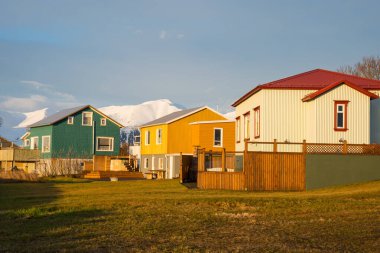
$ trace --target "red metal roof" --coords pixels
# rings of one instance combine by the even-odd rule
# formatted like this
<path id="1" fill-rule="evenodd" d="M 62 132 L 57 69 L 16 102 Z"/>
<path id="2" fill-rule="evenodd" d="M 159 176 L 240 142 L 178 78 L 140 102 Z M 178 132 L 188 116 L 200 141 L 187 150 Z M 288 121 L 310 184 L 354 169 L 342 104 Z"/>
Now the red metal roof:
<path id="1" fill-rule="evenodd" d="M 336 87 L 344 84 L 352 88 L 365 95 L 370 97 L 370 99 L 375 99 L 379 98 L 377 95 L 371 92 L 345 80 L 343 80 L 331 84 L 315 92 L 308 95 L 301 100 L 305 102 L 312 100 L 329 91 Z"/>
<path id="2" fill-rule="evenodd" d="M 236 107 L 238 105 L 247 99 L 252 95 L 262 89 L 304 89 L 319 90 L 324 88 L 334 83 L 338 82 L 342 80 L 346 80 L 351 83 L 363 89 L 370 90 L 380 90 L 380 81 L 360 77 L 327 70 L 319 69 L 314 69 L 316 70 L 309 71 L 281 79 L 257 86 L 235 102 L 232 106 Z"/>

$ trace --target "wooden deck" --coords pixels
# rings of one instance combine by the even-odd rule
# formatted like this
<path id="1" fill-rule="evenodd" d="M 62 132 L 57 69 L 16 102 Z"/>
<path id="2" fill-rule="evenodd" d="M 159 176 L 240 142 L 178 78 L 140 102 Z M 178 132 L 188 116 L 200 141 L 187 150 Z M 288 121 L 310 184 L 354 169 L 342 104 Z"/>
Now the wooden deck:
<path id="1" fill-rule="evenodd" d="M 88 173 L 83 177 L 86 179 L 105 179 L 109 178 L 114 177 L 121 179 L 144 179 L 143 173 L 139 172 L 119 171 L 94 171 Z"/>

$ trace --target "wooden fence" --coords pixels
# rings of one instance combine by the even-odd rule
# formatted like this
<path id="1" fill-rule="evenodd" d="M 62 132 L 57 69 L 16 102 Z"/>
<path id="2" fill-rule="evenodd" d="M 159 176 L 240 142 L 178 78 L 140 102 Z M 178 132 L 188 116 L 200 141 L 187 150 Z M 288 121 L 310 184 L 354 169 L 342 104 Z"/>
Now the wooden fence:
<path id="1" fill-rule="evenodd" d="M 224 150 L 221 152 L 208 152 L 203 149 L 198 150 L 198 188 L 205 189 L 219 189 L 240 190 L 263 191 L 302 191 L 306 189 L 306 154 L 335 154 L 346 155 L 350 154 L 359 155 L 380 155 L 380 145 L 376 144 L 369 145 L 349 144 L 345 141 L 340 144 L 328 144 L 308 143 L 304 141 L 300 143 L 280 142 L 275 141 L 271 142 L 245 142 L 243 170 L 237 173 L 236 163 L 230 162 L 228 166 L 227 154 L 237 153 L 239 152 L 227 152 Z M 259 151 L 252 151 L 260 145 L 262 149 Z M 249 148 L 249 144 L 256 144 L 254 148 Z M 211 161 L 212 167 L 207 162 L 207 157 Z M 269 147 L 270 152 L 265 151 Z M 220 161 L 214 161 L 217 157 Z"/>

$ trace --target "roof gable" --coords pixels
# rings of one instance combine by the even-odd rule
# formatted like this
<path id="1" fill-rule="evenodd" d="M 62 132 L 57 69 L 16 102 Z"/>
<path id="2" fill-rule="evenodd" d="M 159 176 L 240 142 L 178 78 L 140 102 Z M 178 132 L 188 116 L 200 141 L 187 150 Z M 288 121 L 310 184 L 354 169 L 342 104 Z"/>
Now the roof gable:
<path id="1" fill-rule="evenodd" d="M 278 89 L 315 90 L 319 90 L 324 88 L 332 84 L 340 81 L 345 80 L 363 89 L 368 90 L 375 90 L 380 89 L 380 80 L 375 80 L 346 74 L 327 70 L 319 69 L 314 70 L 310 71 L 284 78 L 264 84 L 258 86 L 253 89 L 247 93 L 231 105 L 235 107 L 244 101 L 257 92 L 263 89 Z"/>
<path id="2" fill-rule="evenodd" d="M 196 113 L 201 111 L 207 109 L 221 116 L 226 119 L 223 115 L 207 106 L 202 106 L 204 107 L 198 107 L 175 112 L 172 113 L 152 121 L 145 124 L 139 127 L 146 127 L 164 124 L 168 124 L 176 121 Z"/>
<path id="3" fill-rule="evenodd" d="M 52 125 L 74 114 L 89 108 L 94 111 L 113 122 L 114 123 L 120 127 L 123 127 L 123 125 L 114 120 L 97 109 L 93 107 L 90 105 L 86 105 L 82 106 L 66 109 L 58 112 L 39 121 L 27 127 L 31 127 L 29 128 L 38 127 Z"/>
<path id="4" fill-rule="evenodd" d="M 370 97 L 370 99 L 375 99 L 379 98 L 377 95 L 362 88 L 345 80 L 343 80 L 331 84 L 319 90 L 304 97 L 302 100 L 304 102 L 310 101 L 318 97 L 335 88 L 341 85 L 346 85 L 355 90 L 365 95 Z"/>

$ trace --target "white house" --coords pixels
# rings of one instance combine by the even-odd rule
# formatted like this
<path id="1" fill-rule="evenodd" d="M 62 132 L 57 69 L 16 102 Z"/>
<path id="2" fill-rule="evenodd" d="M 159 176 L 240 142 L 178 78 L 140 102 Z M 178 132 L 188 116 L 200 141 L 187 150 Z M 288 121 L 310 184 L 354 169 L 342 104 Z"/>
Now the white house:
<path id="1" fill-rule="evenodd" d="M 343 139 L 352 144 L 359 144 L 380 143 L 380 101 L 379 97 L 380 91 L 380 81 L 320 69 L 316 69 L 311 71 L 292 76 L 258 86 L 253 89 L 236 101 L 233 105 L 236 110 L 236 151 L 244 151 L 244 140 L 263 142 L 270 142 L 276 139 L 280 142 L 301 142 L 305 140 L 310 143 L 340 143 Z"/>

